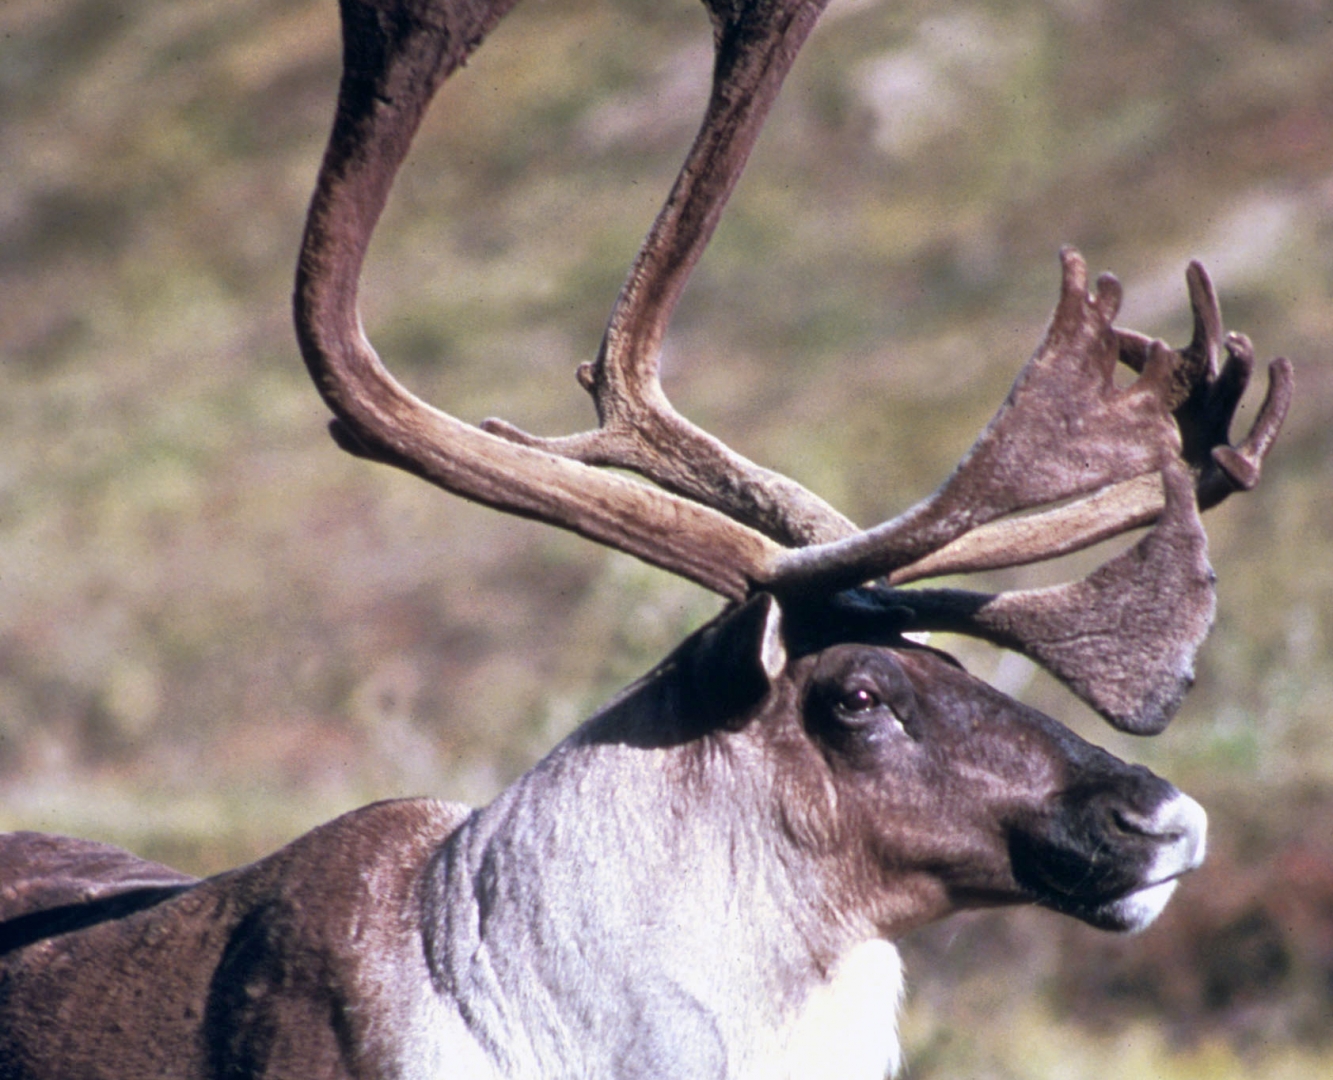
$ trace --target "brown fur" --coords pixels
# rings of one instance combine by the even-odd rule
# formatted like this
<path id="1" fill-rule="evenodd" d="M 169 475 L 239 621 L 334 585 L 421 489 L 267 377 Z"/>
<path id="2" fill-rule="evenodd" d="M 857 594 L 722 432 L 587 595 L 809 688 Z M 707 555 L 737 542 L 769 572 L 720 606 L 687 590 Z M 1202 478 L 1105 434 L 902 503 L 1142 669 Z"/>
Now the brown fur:
<path id="1" fill-rule="evenodd" d="M 384 983 L 383 972 L 392 971 L 394 980 L 428 982 L 420 937 L 418 883 L 437 848 L 471 811 L 428 799 L 378 803 L 342 816 L 255 864 L 199 882 L 145 910 L 34 944 L 0 965 L 0 1009 L 6 1020 L 0 1035 L 0 1077 L 51 1076 L 133 1080 L 152 1077 L 299 1076 L 315 1079 L 379 1075 L 373 1057 L 384 1041 L 376 1030 L 396 987 Z M 108 858 L 108 849 L 91 853 L 83 841 L 44 841 L 69 844 L 66 870 L 76 868 L 81 855 Z M 117 1046 L 130 1050 L 132 1064 L 116 1054 Z"/>

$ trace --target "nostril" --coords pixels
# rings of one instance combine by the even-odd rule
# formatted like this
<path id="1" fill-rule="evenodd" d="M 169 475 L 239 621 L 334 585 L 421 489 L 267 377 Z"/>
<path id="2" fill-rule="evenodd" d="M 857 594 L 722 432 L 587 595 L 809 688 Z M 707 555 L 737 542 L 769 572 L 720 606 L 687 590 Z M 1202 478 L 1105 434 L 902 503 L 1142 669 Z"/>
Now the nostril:
<path id="1" fill-rule="evenodd" d="M 1113 825 L 1118 831 L 1133 836 L 1170 838 L 1169 834 L 1165 835 L 1154 829 L 1148 819 L 1141 815 L 1122 808 L 1111 808 L 1110 813 L 1110 818 Z"/>

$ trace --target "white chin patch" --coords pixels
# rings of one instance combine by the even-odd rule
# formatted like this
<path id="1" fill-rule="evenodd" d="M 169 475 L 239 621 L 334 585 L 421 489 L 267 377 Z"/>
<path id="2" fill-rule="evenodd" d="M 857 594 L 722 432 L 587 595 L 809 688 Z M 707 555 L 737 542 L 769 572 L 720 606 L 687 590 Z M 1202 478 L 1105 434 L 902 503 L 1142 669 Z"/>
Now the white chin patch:
<path id="1" fill-rule="evenodd" d="M 1107 906 L 1104 910 L 1107 916 L 1126 932 L 1134 933 L 1147 928 L 1162 912 L 1176 889 L 1177 881 L 1173 879 L 1141 890 L 1124 897 Z"/>

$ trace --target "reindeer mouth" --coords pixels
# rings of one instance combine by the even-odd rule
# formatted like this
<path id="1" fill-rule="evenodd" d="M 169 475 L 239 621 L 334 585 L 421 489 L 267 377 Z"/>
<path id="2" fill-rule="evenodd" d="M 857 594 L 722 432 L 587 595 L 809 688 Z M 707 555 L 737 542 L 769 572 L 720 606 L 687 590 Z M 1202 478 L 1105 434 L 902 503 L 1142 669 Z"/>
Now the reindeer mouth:
<path id="1" fill-rule="evenodd" d="M 1174 877 L 1140 889 L 1080 916 L 1082 920 L 1098 928 L 1116 932 L 1135 933 L 1146 929 L 1162 912 L 1176 889 L 1183 872 Z"/>
<path id="2" fill-rule="evenodd" d="M 1047 890 L 1034 890 L 1034 899 L 1042 906 L 1077 919 L 1098 929 L 1122 933 L 1135 933 L 1146 929 L 1162 912 L 1173 895 L 1182 877 L 1193 867 L 1182 870 L 1170 877 L 1132 888 L 1111 898 L 1076 895 Z"/>

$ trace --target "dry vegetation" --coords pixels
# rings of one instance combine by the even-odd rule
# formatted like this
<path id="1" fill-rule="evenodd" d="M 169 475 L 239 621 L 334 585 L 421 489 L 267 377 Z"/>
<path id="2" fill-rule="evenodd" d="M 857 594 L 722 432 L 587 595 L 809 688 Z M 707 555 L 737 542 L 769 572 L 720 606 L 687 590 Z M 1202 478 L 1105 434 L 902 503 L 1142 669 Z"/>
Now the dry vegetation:
<path id="1" fill-rule="evenodd" d="M 967 645 L 973 668 L 1180 782 L 1214 812 L 1215 855 L 1150 934 L 1124 942 L 1031 911 L 961 918 L 915 941 L 908 1029 L 911 1077 L 1326 1076 L 1333 1028 L 1333 364 L 1333 5 L 1322 0 L 951 2 L 836 1 L 798 68 L 681 311 L 668 356 L 669 390 L 686 411 L 757 459 L 793 474 L 865 523 L 888 516 L 941 480 L 1034 344 L 1057 291 L 1056 247 L 1071 242 L 1128 284 L 1124 324 L 1180 340 L 1188 331 L 1182 268 L 1196 254 L 1215 272 L 1229 324 L 1297 362 L 1298 399 L 1261 490 L 1209 515 L 1222 605 L 1193 696 L 1169 733 L 1150 744 L 1113 737 L 1051 683 Z M 0 824 L 106 838 L 200 873 L 258 855 L 331 814 L 376 797 L 421 792 L 482 801 L 715 608 L 710 597 L 617 555 L 475 507 L 335 451 L 291 340 L 287 303 L 291 264 L 337 78 L 336 15 L 330 0 L 5 0 L 0 18 Z M 707 19 L 687 0 L 527 0 L 443 96 L 399 186 L 367 274 L 366 320 L 383 353 L 414 387 L 471 420 L 494 413 L 541 431 L 575 430 L 590 419 L 571 369 L 592 353 L 616 286 L 688 140 L 706 83 Z"/>

